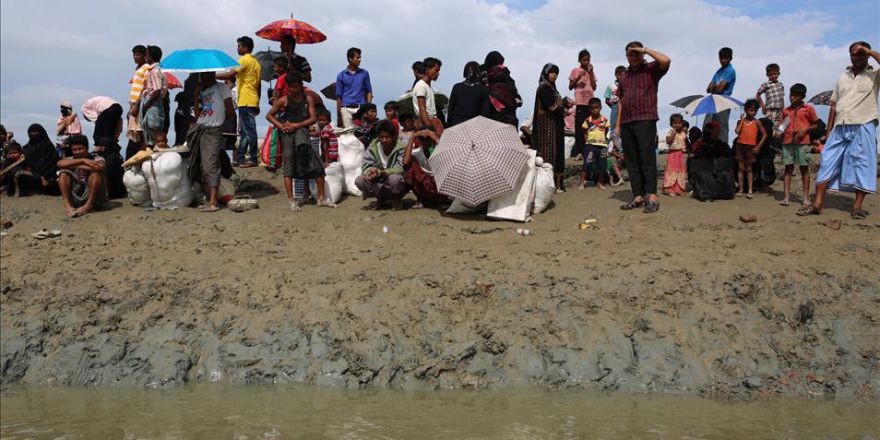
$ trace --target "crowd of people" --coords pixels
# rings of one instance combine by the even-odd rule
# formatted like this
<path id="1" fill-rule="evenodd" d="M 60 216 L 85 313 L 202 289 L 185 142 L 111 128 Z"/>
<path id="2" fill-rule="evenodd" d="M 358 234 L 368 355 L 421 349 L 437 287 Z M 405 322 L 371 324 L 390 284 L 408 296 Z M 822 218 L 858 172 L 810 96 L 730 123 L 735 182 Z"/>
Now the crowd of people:
<path id="1" fill-rule="evenodd" d="M 625 46 L 626 65 L 615 68 L 613 82 L 599 98 L 590 52 L 582 49 L 567 81 L 574 98 L 564 97 L 557 86 L 560 68 L 548 62 L 538 76 L 533 113 L 521 126 L 516 112 L 524 102 L 501 53 L 492 50 L 482 62 L 470 61 L 463 66 L 463 80 L 453 87 L 446 104 L 432 88 L 444 64 L 432 56 L 412 64 L 411 102 L 390 101 L 383 106 L 384 118 L 379 119 L 369 72 L 362 67 L 363 51 L 354 47 L 346 51 L 347 65 L 336 77 L 334 110 L 309 86 L 313 72 L 307 58 L 296 52 L 296 40 L 289 35 L 281 39 L 281 55 L 271 63 L 275 85 L 268 92 L 269 107 L 264 116 L 271 126 L 259 148 L 255 121 L 261 112 L 263 66 L 253 54 L 254 41 L 247 36 L 237 39 L 238 67 L 226 72 L 189 74 L 176 98 L 177 110 L 171 115 L 168 77 L 161 69 L 162 49 L 153 45 L 132 48 L 135 71 L 131 80 L 128 108 L 106 96 L 93 97 L 80 107 L 81 117 L 94 122 L 91 153 L 77 113 L 70 102 L 62 101 L 54 141 L 42 125 L 30 125 L 24 147 L 0 126 L 3 149 L 2 183 L 10 195 L 60 194 L 68 216 L 86 215 L 109 198 L 125 196 L 122 180 L 123 153 L 119 141 L 127 118 L 125 160 L 141 151 L 167 148 L 172 119 L 176 137 L 174 145 L 187 144 L 200 171 L 196 174 L 207 189 L 207 201 L 198 208 L 208 213 L 221 209 L 217 194 L 221 176 L 261 164 L 282 174 L 291 212 L 301 210 L 308 195 L 308 180 L 316 180 L 318 207 L 337 207 L 324 193 L 325 170 L 339 158 L 338 134 L 353 133 L 365 145 L 363 171 L 355 183 L 365 196 L 377 199 L 373 206 L 400 209 L 403 196 L 412 190 L 419 202 L 414 207 L 447 205 L 452 201 L 438 191 L 428 160 L 444 131 L 479 115 L 521 129 L 523 142 L 553 167 L 557 193 L 565 190 L 565 135 L 574 133 L 574 152 L 583 162 L 578 189 L 584 190 L 592 180 L 599 189 L 623 184 L 625 168 L 633 197 L 619 208 L 654 213 L 660 209 L 659 193 L 674 196 L 690 194 L 702 200 L 740 196 L 752 198 L 756 187 L 766 189 L 776 178 L 765 178 L 777 152 L 781 152 L 784 169 L 782 206 L 792 203 L 791 185 L 796 165 L 803 181 L 799 215 L 820 215 L 827 189 L 855 192 L 851 216 L 858 220 L 868 215 L 862 206 L 865 195 L 876 191 L 878 98 L 880 74 L 868 61 L 880 62 L 880 54 L 864 41 L 849 46 L 851 65 L 840 75 L 830 98 L 831 110 L 827 123 L 820 121 L 814 108 L 805 102 L 807 87 L 798 83 L 788 88 L 788 107 L 779 64 L 766 65 L 767 80 L 746 103 L 731 135 L 729 110 L 708 115 L 702 128 L 690 126 L 681 114 L 672 115 L 665 136 L 658 137 L 658 87 L 673 62 L 666 54 L 633 41 Z M 736 83 L 732 49 L 723 47 L 718 53 L 720 66 L 705 89 L 707 93 L 731 97 Z M 810 198 L 810 151 L 821 151 L 814 198 Z M 664 176 L 658 179 L 657 146 L 660 139 L 669 147 Z M 224 152 L 233 148 L 232 161 Z"/>

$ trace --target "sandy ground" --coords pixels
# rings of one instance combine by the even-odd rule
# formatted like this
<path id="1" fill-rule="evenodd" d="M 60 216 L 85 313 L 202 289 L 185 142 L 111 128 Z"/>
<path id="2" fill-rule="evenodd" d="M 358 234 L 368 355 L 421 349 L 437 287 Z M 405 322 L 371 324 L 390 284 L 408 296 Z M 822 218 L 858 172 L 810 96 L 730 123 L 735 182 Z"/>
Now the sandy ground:
<path id="1" fill-rule="evenodd" d="M 194 209 L 147 212 L 120 199 L 113 209 L 78 219 L 65 219 L 60 200 L 48 197 L 2 198 L 1 216 L 12 223 L 0 252 L 0 363 L 3 383 L 168 387 L 196 381 L 227 381 L 233 383 L 301 382 L 344 387 L 447 388 L 534 385 L 551 388 L 596 388 L 640 392 L 688 393 L 716 397 L 786 394 L 854 396 L 877 399 L 880 380 L 880 203 L 875 195 L 867 200 L 868 220 L 849 220 L 849 196 L 832 195 L 824 216 L 797 218 L 794 207 L 779 207 L 780 194 L 707 203 L 685 198 L 662 197 L 662 208 L 656 215 L 620 211 L 617 206 L 630 196 L 625 186 L 601 191 L 595 188 L 558 195 L 554 207 L 527 225 L 533 236 L 516 235 L 522 225 L 473 217 L 451 218 L 432 210 L 368 211 L 361 199 L 347 198 L 336 211 L 309 205 L 302 213 L 288 213 L 285 196 L 259 190 L 260 210 L 203 214 Z M 261 169 L 243 170 L 245 177 L 281 189 L 282 180 Z M 63 230 L 62 237 L 38 241 L 30 235 L 42 228 Z M 597 229 L 579 230 L 577 224 L 587 218 L 598 218 Z M 740 223 L 743 212 L 757 215 L 757 223 Z M 819 224 L 826 220 L 841 220 L 839 231 Z"/>

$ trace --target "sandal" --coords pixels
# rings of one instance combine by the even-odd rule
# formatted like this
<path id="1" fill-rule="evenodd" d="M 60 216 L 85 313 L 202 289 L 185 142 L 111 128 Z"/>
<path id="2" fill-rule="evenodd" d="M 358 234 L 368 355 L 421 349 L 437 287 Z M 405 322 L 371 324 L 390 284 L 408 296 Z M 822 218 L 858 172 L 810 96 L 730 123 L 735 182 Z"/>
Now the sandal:
<path id="1" fill-rule="evenodd" d="M 782 206 L 786 206 L 784 207 L 790 206 L 790 202 L 788 200 L 784 200 L 780 202 L 781 207 Z"/>
<path id="2" fill-rule="evenodd" d="M 645 205 L 644 209 L 643 210 L 644 213 L 653 213 L 657 212 L 660 208 L 660 206 L 659 202 L 653 201 L 648 201 Z"/>
<path id="3" fill-rule="evenodd" d="M 803 216 L 818 215 L 822 214 L 822 210 L 814 207 L 815 206 L 809 205 L 811 206 L 807 206 L 803 207 L 797 211 L 797 215 L 799 216 Z"/>
<path id="4" fill-rule="evenodd" d="M 622 210 L 631 210 L 642 206 L 646 203 L 645 202 L 644 200 L 633 200 L 629 202 L 620 206 L 621 211 Z"/>
<path id="5" fill-rule="evenodd" d="M 205 213 L 215 212 L 219 211 L 220 207 L 213 205 L 206 205 L 208 204 L 201 206 L 199 209 L 200 212 L 207 212 Z"/>
<path id="6" fill-rule="evenodd" d="M 748 193 L 744 196 L 748 199 L 752 199 L 754 197 L 753 193 Z"/>
<path id="7" fill-rule="evenodd" d="M 862 220 L 866 218 L 869 214 L 867 211 L 860 209 L 856 209 L 852 211 L 851 211 L 850 215 L 852 219 L 857 220 Z"/>

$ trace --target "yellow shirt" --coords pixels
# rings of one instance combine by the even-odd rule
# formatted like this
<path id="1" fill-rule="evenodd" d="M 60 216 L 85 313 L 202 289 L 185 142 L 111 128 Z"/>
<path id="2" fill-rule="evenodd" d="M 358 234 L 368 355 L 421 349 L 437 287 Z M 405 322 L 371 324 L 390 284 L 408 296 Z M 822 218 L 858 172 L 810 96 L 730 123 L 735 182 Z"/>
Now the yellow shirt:
<path id="1" fill-rule="evenodd" d="M 259 107 L 259 92 L 261 77 L 261 67 L 259 63 L 252 54 L 244 54 L 239 60 L 240 67 L 236 69 L 237 77 L 238 107 Z"/>

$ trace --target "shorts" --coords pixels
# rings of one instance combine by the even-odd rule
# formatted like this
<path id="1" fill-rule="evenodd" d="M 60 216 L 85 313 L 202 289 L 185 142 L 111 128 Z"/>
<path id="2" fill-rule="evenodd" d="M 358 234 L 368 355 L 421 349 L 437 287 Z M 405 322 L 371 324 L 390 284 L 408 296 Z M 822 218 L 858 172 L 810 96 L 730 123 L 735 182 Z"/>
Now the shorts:
<path id="1" fill-rule="evenodd" d="M 310 143 L 309 139 L 308 130 L 304 128 L 301 128 L 292 133 L 281 133 L 281 140 L 283 160 L 282 165 L 284 177 L 298 179 L 311 179 L 325 176 L 322 164 L 318 155 Z"/>
<path id="2" fill-rule="evenodd" d="M 69 170 L 60 170 L 57 175 L 65 174 L 70 175 L 72 184 L 71 189 L 70 199 L 72 206 L 78 208 L 84 205 L 88 199 L 88 176 L 92 173 L 87 171 L 85 179 L 80 179 L 78 175 L 74 172 Z M 108 199 L 108 191 L 106 183 L 106 179 L 102 179 L 102 187 L 97 193 L 93 202 L 94 208 L 101 208 Z"/>
<path id="3" fill-rule="evenodd" d="M 787 145 L 783 145 L 782 150 L 782 157 L 783 165 L 797 165 L 803 167 L 809 166 L 810 162 L 808 154 L 811 148 L 811 145 L 803 145 L 789 144 Z"/>
<path id="4" fill-rule="evenodd" d="M 750 165 L 756 162 L 756 155 L 754 151 L 755 147 L 754 145 L 741 144 L 737 143 L 735 146 L 735 157 L 737 162 L 741 162 Z"/>

